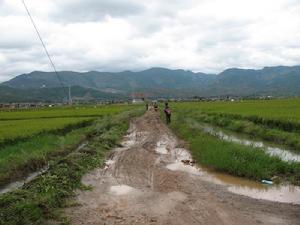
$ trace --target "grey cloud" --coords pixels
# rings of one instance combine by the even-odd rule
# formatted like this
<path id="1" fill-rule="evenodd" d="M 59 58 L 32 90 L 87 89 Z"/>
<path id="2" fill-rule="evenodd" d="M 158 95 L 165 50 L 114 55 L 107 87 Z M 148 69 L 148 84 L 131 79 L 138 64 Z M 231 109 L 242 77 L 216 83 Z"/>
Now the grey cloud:
<path id="1" fill-rule="evenodd" d="M 53 18 L 61 21 L 68 22 L 81 22 L 94 21 L 98 21 L 102 19 L 107 15 L 114 17 L 122 17 L 126 16 L 133 15 L 140 13 L 145 9 L 138 1 L 131 0 L 127 1 L 117 0 L 87 0 L 83 1 L 79 0 L 68 0 L 66 1 L 61 1 L 57 2 L 57 10 L 52 14 Z"/>
<path id="2" fill-rule="evenodd" d="M 0 61 L 1 71 L 0 78 L 0 82 L 1 82 L 5 81 L 14 76 L 19 75 L 25 73 L 31 72 L 38 69 L 41 70 L 49 71 L 51 69 L 49 65 L 49 63 L 43 53 L 39 48 L 35 48 L 33 49 L 29 49 L 22 51 L 15 49 L 11 49 L 3 51 L 4 50 L 0 50 L 5 55 L 5 59 L 2 65 L 1 60 Z"/>
<path id="3" fill-rule="evenodd" d="M 224 0 L 152 0 L 147 2 L 139 0 L 43 0 L 27 0 L 28 4 L 55 63 L 58 70 L 75 70 L 79 71 L 98 70 L 106 71 L 139 70 L 155 66 L 186 69 L 197 71 L 216 73 L 230 67 L 254 68 L 272 65 L 300 63 L 300 51 L 298 41 L 300 34 L 300 14 L 296 13 L 299 0 L 282 0 L 274 1 L 276 13 L 271 10 L 262 13 L 241 8 L 236 16 L 234 0 L 227 0 L 226 4 L 230 5 L 226 13 L 218 4 L 224 5 Z M 0 65 L 1 69 L 0 80 L 3 81 L 9 77 L 34 70 L 52 70 L 30 22 L 20 8 L 20 4 L 9 0 L 0 0 L 1 7 L 6 4 L 6 15 L 0 14 L 0 30 L 4 31 L 0 37 Z M 260 0 L 247 0 L 258 7 L 262 4 Z M 281 9 L 281 2 L 289 3 L 287 8 Z M 201 10 L 203 1 L 207 5 L 205 11 Z M 41 8 L 45 4 L 50 7 Z M 107 15 L 112 16 L 103 19 Z"/>
<path id="4" fill-rule="evenodd" d="M 21 51 L 31 48 L 36 47 L 38 47 L 38 45 L 32 41 L 20 40 L 19 41 L 8 39 L 4 39 L 0 40 L 0 47 L 1 51 L 9 50 L 10 49 L 17 49 L 18 51 L 22 50 Z"/>

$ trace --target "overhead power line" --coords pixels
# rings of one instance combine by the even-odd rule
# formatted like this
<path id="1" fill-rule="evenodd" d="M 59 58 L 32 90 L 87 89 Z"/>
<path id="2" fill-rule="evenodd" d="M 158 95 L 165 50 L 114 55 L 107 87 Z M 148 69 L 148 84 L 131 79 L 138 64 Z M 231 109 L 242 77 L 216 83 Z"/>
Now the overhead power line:
<path id="1" fill-rule="evenodd" d="M 37 27 L 25 2 L 25 0 L 22 0 L 22 2 L 29 17 L 34 28 L 41 43 L 43 48 L 44 48 L 46 54 L 53 69 L 58 79 L 60 84 L 62 87 L 64 93 L 67 98 L 68 96 L 68 94 L 65 89 L 64 86 L 63 82 L 59 74 L 56 69 L 56 67 L 49 53 L 45 44 Z M 70 102 L 70 99 L 69 100 Z"/>

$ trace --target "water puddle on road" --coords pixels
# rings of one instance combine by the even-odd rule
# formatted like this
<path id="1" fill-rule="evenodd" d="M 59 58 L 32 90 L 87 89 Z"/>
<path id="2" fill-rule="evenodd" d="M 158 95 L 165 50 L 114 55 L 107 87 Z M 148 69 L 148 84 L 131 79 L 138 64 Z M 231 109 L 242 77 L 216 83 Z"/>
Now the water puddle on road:
<path id="1" fill-rule="evenodd" d="M 134 188 L 130 186 L 124 185 L 119 185 L 115 186 L 111 186 L 110 188 L 110 192 L 114 195 L 118 195 L 117 196 L 129 194 L 135 192 L 136 192 L 138 191 Z"/>
<path id="2" fill-rule="evenodd" d="M 247 196 L 252 198 L 259 199 L 268 200 L 277 202 L 288 203 L 300 204 L 300 189 L 294 186 L 275 186 L 270 188 L 264 189 L 256 189 L 244 187 L 243 188 L 237 187 L 230 187 L 227 189 L 231 192 L 241 195 Z"/>
<path id="3" fill-rule="evenodd" d="M 226 132 L 226 133 L 220 129 L 214 127 L 207 124 L 198 123 L 195 121 L 193 121 L 193 126 L 196 126 L 201 129 L 205 132 L 225 141 L 240 144 L 246 146 L 263 149 L 266 153 L 272 156 L 276 156 L 280 158 L 281 160 L 286 161 L 291 161 L 300 162 L 300 154 L 294 153 L 293 151 L 285 149 L 280 148 L 274 145 L 261 141 L 249 140 L 245 137 L 240 137 L 236 135 L 231 132 Z"/>
<path id="4" fill-rule="evenodd" d="M 143 141 L 147 138 L 147 134 L 149 133 L 145 132 L 141 132 L 133 131 L 129 133 L 130 134 L 125 135 L 123 141 L 121 143 L 123 146 L 130 147 L 134 145 L 138 142 L 142 142 Z"/>
<path id="5" fill-rule="evenodd" d="M 295 186 L 291 185 L 268 185 L 253 181 L 243 178 L 237 177 L 203 168 L 198 168 L 203 171 L 202 176 L 203 179 L 208 181 L 214 183 L 227 186 L 227 190 L 233 193 L 250 197 L 256 199 L 260 199 L 278 202 L 287 203 L 300 204 L 300 187 Z"/>
<path id="6" fill-rule="evenodd" d="M 201 173 L 197 168 L 189 165 L 185 165 L 185 164 L 178 162 L 177 162 L 167 165 L 167 169 L 174 171 L 181 171 L 186 172 L 191 174 L 200 175 Z"/>
<path id="7" fill-rule="evenodd" d="M 291 185 L 266 185 L 258 182 L 243 178 L 237 177 L 222 173 L 199 166 L 193 165 L 190 153 L 186 149 L 182 148 L 176 148 L 171 151 L 171 156 L 174 160 L 174 162 L 166 166 L 168 170 L 176 171 L 180 171 L 188 173 L 193 175 L 200 176 L 203 180 L 220 185 L 226 186 L 228 191 L 233 193 L 250 197 L 255 199 L 259 199 L 272 201 L 286 203 L 300 204 L 300 187 L 295 186 Z"/>
<path id="8" fill-rule="evenodd" d="M 171 151 L 171 157 L 174 162 L 170 164 L 166 165 L 167 169 L 174 171 L 181 171 L 196 175 L 200 175 L 201 173 L 201 172 L 198 167 L 191 165 L 193 164 L 189 163 L 193 161 L 192 158 L 191 154 L 185 149 L 183 148 L 176 148 Z"/>
<path id="9" fill-rule="evenodd" d="M 166 147 L 167 147 L 167 144 L 165 142 L 159 141 L 157 144 L 157 146 L 155 150 L 157 153 L 162 154 L 168 154 L 168 151 Z"/>

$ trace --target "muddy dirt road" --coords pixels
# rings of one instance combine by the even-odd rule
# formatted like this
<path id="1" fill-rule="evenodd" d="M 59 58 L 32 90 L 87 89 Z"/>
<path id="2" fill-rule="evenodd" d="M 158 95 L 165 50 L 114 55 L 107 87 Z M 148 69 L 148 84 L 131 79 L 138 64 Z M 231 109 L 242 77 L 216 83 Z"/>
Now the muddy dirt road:
<path id="1" fill-rule="evenodd" d="M 293 225 L 300 224 L 300 206 L 253 199 L 228 192 L 223 186 L 212 183 L 203 179 L 201 172 L 193 165 L 183 163 L 182 160 L 191 160 L 191 156 L 184 148 L 184 143 L 176 138 L 168 128 L 161 122 L 157 113 L 150 111 L 143 116 L 132 121 L 128 134 L 124 138 L 123 147 L 112 151 L 106 164 L 105 168 L 95 170 L 83 177 L 83 183 L 94 188 L 90 191 L 79 191 L 76 200 L 79 204 L 66 210 L 72 224 L 112 225 L 117 224 L 127 225 L 142 224 L 164 225 L 171 224 L 178 225 L 201 224 L 211 225 L 218 224 L 272 224 Z"/>

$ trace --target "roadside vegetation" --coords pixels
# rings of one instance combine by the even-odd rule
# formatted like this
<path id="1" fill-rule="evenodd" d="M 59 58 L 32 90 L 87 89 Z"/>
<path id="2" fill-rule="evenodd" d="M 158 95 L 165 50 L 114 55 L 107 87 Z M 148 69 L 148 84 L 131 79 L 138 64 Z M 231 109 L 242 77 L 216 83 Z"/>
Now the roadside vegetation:
<path id="1" fill-rule="evenodd" d="M 0 187 L 1 187 L 12 181 L 16 180 L 31 172 L 41 168 L 47 165 L 49 160 L 58 155 L 66 154 L 82 142 L 87 134 L 90 132 L 91 126 L 96 120 L 100 118 L 117 114 L 124 111 L 131 109 L 136 106 L 117 106 L 105 106 L 97 108 L 91 107 L 65 108 L 61 108 L 34 110 L 1 111 L 0 114 L 7 119 L 0 121 Z M 35 120 L 33 116 L 38 117 Z M 66 111 L 69 113 L 67 117 Z M 94 115 L 94 117 L 89 116 Z"/>
<path id="2" fill-rule="evenodd" d="M 238 114 L 240 108 L 243 115 L 247 113 L 247 106 L 250 106 L 249 111 L 253 110 L 252 112 L 254 116 L 266 116 L 272 112 L 270 108 L 273 110 L 272 120 L 277 120 L 276 115 L 282 115 L 278 117 L 284 121 L 298 121 L 291 112 L 292 107 L 282 107 L 287 110 L 283 118 L 283 108 L 279 109 L 280 113 L 276 114 L 278 101 L 251 101 L 249 102 L 235 102 L 195 103 L 178 103 L 172 105 L 173 111 L 173 118 L 171 126 L 178 136 L 187 141 L 194 158 L 198 162 L 202 165 L 219 171 L 226 172 L 230 174 L 257 180 L 267 179 L 279 181 L 288 181 L 294 184 L 300 185 L 300 163 L 282 161 L 279 157 L 271 156 L 265 153 L 263 149 L 246 146 L 221 140 L 214 136 L 206 133 L 198 126 L 194 126 L 193 121 L 200 123 L 204 122 L 209 124 L 216 125 L 224 129 L 246 134 L 253 137 L 263 139 L 273 143 L 277 143 L 292 147 L 294 150 L 299 152 L 299 134 L 296 132 L 289 132 L 285 131 L 280 127 L 272 129 L 262 124 L 254 123 L 248 120 L 240 119 L 242 116 L 236 116 L 237 120 L 232 117 L 227 117 L 225 112 Z M 265 107 L 262 102 L 269 105 L 267 114 L 264 110 Z M 288 100 L 279 100 L 287 105 L 292 105 Z M 294 100 L 289 100 L 293 103 L 298 102 Z M 252 109 L 256 103 L 255 111 Z"/>
<path id="3" fill-rule="evenodd" d="M 1 195 L 0 198 L 0 224 L 12 225 L 19 224 L 46 224 L 50 221 L 55 221 L 59 220 L 60 224 L 66 223 L 65 219 L 61 217 L 60 209 L 67 206 L 69 197 L 73 196 L 76 189 L 89 187 L 83 187 L 80 181 L 82 176 L 88 171 L 96 167 L 103 165 L 107 151 L 118 144 L 121 138 L 128 128 L 130 118 L 140 115 L 142 112 L 141 108 L 131 109 L 124 107 L 120 107 L 119 113 L 113 113 L 110 115 L 103 116 L 94 121 L 91 125 L 71 132 L 66 135 L 62 139 L 64 143 L 61 147 L 59 141 L 55 135 L 47 136 L 39 142 L 26 143 L 29 150 L 30 146 L 38 146 L 42 143 L 46 143 L 46 149 L 62 149 L 55 152 L 57 156 L 48 161 L 49 165 L 49 169 L 45 173 L 41 175 L 21 189 Z M 74 148 L 75 142 L 77 145 L 84 140 L 88 143 L 81 148 Z M 44 154 L 45 145 L 40 151 Z M 35 147 L 34 153 L 38 151 L 39 147 Z M 16 152 L 15 159 L 18 158 Z M 18 151 L 18 146 L 15 151 Z"/>

